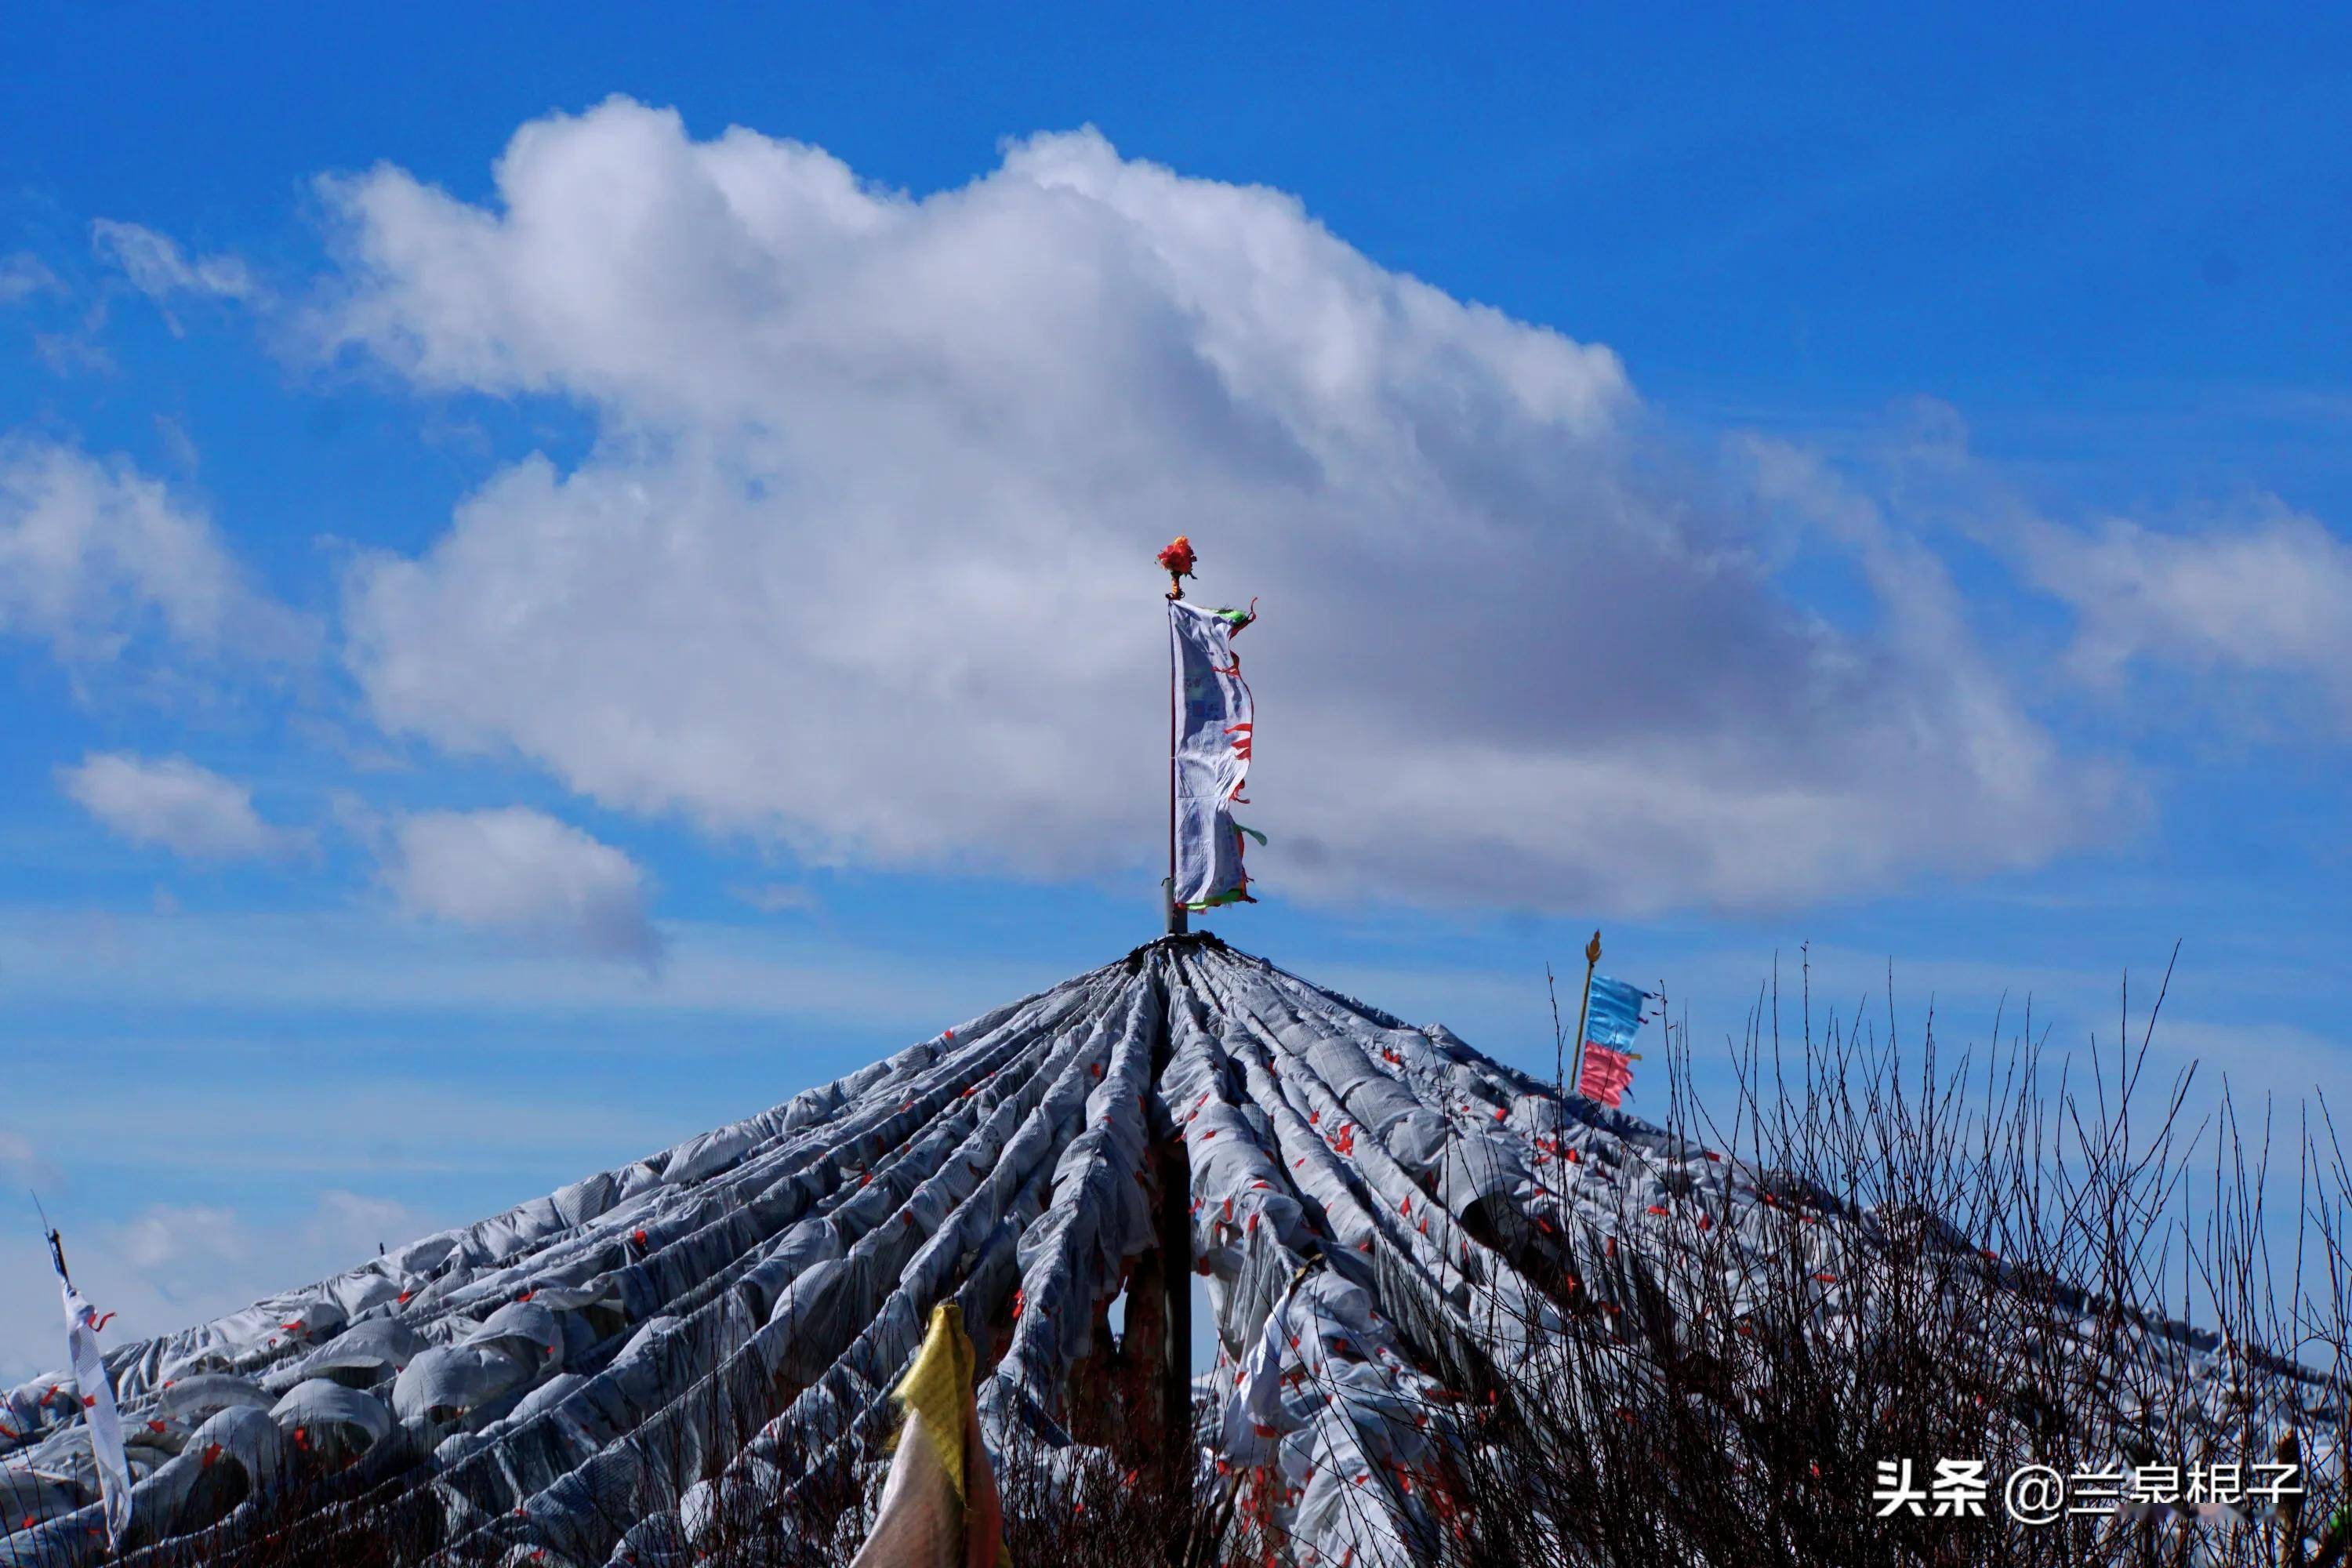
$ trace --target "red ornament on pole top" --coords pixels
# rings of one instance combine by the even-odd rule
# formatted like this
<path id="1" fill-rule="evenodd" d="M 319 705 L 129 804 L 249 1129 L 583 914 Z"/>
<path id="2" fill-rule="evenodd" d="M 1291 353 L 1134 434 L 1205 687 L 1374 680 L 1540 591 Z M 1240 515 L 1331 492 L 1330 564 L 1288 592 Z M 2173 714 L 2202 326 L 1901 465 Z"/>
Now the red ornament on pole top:
<path id="1" fill-rule="evenodd" d="M 1193 575 L 1196 558 L 1187 536 L 1181 535 L 1158 553 L 1157 562 L 1171 575 L 1171 589 L 1167 596 L 1173 601 L 1182 599 L 1181 579 Z"/>

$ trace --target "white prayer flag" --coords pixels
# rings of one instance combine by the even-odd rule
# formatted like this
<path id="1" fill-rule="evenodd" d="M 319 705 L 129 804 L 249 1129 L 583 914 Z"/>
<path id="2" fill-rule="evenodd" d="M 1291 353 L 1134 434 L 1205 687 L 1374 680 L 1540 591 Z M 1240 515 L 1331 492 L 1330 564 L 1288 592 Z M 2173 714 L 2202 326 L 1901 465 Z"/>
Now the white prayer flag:
<path id="1" fill-rule="evenodd" d="M 1172 599 L 1169 607 L 1180 710 L 1175 749 L 1175 902 L 1194 910 L 1236 901 L 1251 901 L 1243 855 L 1244 835 L 1264 844 L 1264 836 L 1234 822 L 1231 805 L 1241 801 L 1251 757 L 1255 717 L 1251 694 L 1243 679 L 1231 639 L 1255 618 L 1252 611 L 1204 608 Z"/>
<path id="2" fill-rule="evenodd" d="M 68 1279 L 61 1278 L 62 1297 L 68 1327 L 69 1360 L 80 1397 L 100 1487 L 110 1545 L 118 1544 L 130 1519 L 132 1480 L 127 1465 L 119 1415 L 96 1336 L 102 1321 Z"/>

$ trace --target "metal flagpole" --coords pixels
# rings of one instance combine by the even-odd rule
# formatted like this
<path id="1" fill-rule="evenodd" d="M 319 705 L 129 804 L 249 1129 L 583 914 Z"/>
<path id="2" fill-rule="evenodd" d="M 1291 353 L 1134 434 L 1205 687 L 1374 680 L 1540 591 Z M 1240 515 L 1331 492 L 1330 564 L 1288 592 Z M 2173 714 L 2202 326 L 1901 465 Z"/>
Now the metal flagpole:
<path id="1" fill-rule="evenodd" d="M 1591 988 L 1601 950 L 1600 931 L 1595 931 L 1584 952 L 1588 960 L 1587 976 L 1580 1002 L 1575 1048 L 1569 1085 L 1572 1092 L 1580 1079 L 1580 1062 L 1588 1022 Z"/>
<path id="2" fill-rule="evenodd" d="M 1168 837 L 1168 873 L 1163 884 L 1167 933 L 1179 935 L 1188 931 L 1187 910 L 1176 899 L 1178 812 L 1178 747 L 1180 736 L 1180 676 L 1174 634 L 1172 601 L 1181 599 L 1181 589 L 1171 590 L 1171 650 Z"/>
<path id="3" fill-rule="evenodd" d="M 1171 672 L 1170 682 L 1169 798 L 1168 821 L 1168 874 L 1163 885 L 1165 928 L 1168 934 L 1184 934 L 1188 930 L 1187 912 L 1176 897 L 1178 827 L 1178 749 L 1181 732 L 1181 668 L 1179 662 L 1173 605 L 1183 598 L 1180 574 L 1191 566 L 1191 552 L 1181 536 L 1160 556 L 1161 562 L 1170 571 L 1171 586 L 1166 595 L 1169 605 Z M 1181 552 L 1181 563 L 1174 558 L 1180 548 Z"/>
<path id="4" fill-rule="evenodd" d="M 1157 1252 L 1162 1341 L 1160 1348 L 1163 1441 L 1171 1444 L 1192 1425 L 1192 1285 L 1193 1262 L 1189 1152 L 1179 1128 L 1159 1145 L 1155 1163 L 1158 1186 Z M 1156 559 L 1169 574 L 1168 605 L 1170 666 L 1168 873 L 1162 886 L 1166 932 L 1174 936 L 1188 932 L 1187 912 L 1177 899 L 1178 804 L 1178 749 L 1181 738 L 1181 683 L 1175 607 L 1182 600 L 1181 579 L 1195 563 L 1187 539 L 1180 534 Z M 1166 1068 L 1173 1039 L 1164 1026 L 1155 1049 L 1154 1081 Z"/>

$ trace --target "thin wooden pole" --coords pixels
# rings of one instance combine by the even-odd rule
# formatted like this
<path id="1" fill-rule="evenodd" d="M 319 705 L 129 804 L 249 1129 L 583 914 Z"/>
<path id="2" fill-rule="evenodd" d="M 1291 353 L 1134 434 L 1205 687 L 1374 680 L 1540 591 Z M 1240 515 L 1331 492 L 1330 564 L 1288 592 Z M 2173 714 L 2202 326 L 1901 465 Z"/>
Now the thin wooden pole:
<path id="1" fill-rule="evenodd" d="M 1566 1037 L 1560 1021 L 1556 991 L 1556 981 L 1548 961 L 1546 966 L 1547 991 L 1555 1031 L 1556 1053 L 1556 1094 L 1565 1098 L 1567 1081 L 1565 1069 L 1566 1053 Z"/>
<path id="2" fill-rule="evenodd" d="M 1580 1002 L 1572 1068 L 1569 1082 L 1571 1091 L 1580 1080 L 1580 1061 L 1588 1022 L 1591 988 L 1601 950 L 1600 931 L 1596 930 L 1587 946 L 1588 970 Z"/>

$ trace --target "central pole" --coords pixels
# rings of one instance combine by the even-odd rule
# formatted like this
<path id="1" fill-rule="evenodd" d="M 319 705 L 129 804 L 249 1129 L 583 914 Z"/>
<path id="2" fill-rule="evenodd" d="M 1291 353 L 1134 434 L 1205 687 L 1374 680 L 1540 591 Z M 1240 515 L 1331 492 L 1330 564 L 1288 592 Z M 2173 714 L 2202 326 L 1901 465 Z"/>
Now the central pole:
<path id="1" fill-rule="evenodd" d="M 1161 1452 L 1171 1466 L 1170 1476 L 1181 1475 L 1189 1485 L 1194 1441 L 1192 1399 L 1192 1296 L 1193 1269 L 1190 1164 L 1181 1129 L 1171 1121 L 1156 1151 L 1154 1163 L 1158 1187 L 1157 1251 L 1162 1340 L 1160 1344 Z M 1182 673 L 1177 623 L 1182 577 L 1191 573 L 1195 561 L 1187 539 L 1181 535 L 1157 557 L 1169 574 L 1170 700 L 1168 873 L 1162 887 L 1166 930 L 1171 936 L 1185 934 L 1189 921 L 1177 886 L 1179 832 L 1179 748 L 1181 735 Z M 1163 1007 L 1153 1062 L 1155 1098 L 1173 1055 L 1173 1027 L 1166 1013 L 1173 996 L 1171 977 L 1178 959 L 1171 951 L 1154 970 L 1154 984 Z M 1167 1557 L 1171 1565 L 1183 1562 L 1181 1540 L 1171 1540 Z"/>
<path id="2" fill-rule="evenodd" d="M 1162 889 L 1168 934 L 1184 934 L 1188 929 L 1187 911 L 1177 897 L 1176 881 L 1178 830 L 1178 751 L 1181 731 L 1181 678 L 1173 606 L 1182 596 L 1181 585 L 1173 582 L 1167 596 L 1170 605 L 1170 650 L 1171 659 L 1169 769 L 1168 874 Z"/>

